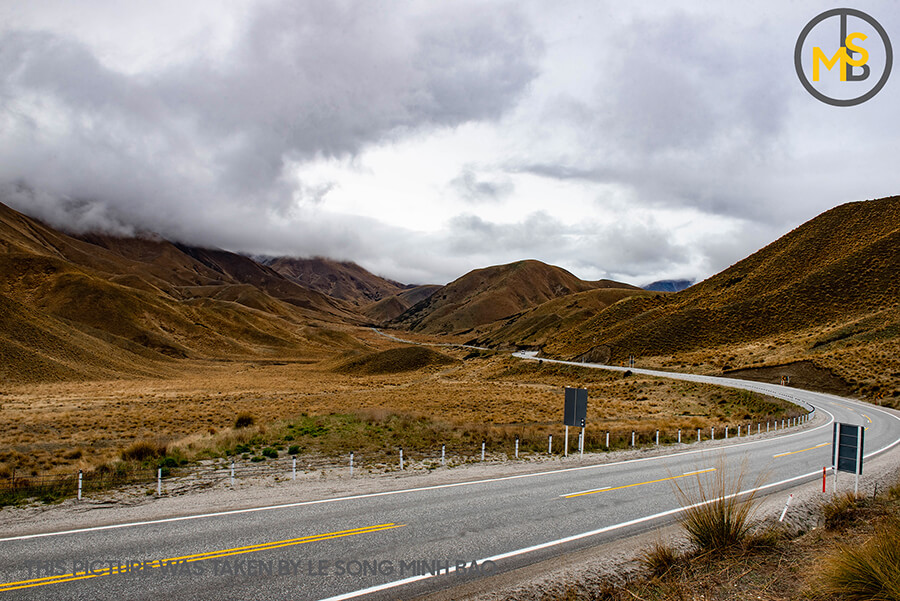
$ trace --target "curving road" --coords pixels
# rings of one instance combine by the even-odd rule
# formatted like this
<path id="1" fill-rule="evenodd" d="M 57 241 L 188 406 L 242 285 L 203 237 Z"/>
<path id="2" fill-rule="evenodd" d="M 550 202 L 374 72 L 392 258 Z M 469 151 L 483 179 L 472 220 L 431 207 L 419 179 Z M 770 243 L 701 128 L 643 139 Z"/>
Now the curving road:
<path id="1" fill-rule="evenodd" d="M 866 458 L 900 444 L 900 419 L 887 410 L 849 399 L 763 383 L 631 368 L 633 372 L 746 389 L 780 397 L 812 409 L 818 418 L 803 426 L 779 431 L 778 436 L 733 438 L 714 448 L 675 444 L 666 455 L 599 465 L 570 467 L 539 473 L 221 513 L 0 539 L 0 599 L 214 599 L 218 601 L 261 599 L 386 599 L 409 598 L 597 544 L 670 522 L 680 509 L 673 485 L 690 490 L 698 479 L 722 468 L 733 474 L 744 463 L 748 488 L 764 473 L 766 493 L 821 477 L 823 466 L 830 465 L 832 421 L 863 424 L 866 428 Z M 618 370 L 622 368 L 580 363 L 572 365 Z M 852 476 L 842 475 L 843 486 L 852 486 Z"/>

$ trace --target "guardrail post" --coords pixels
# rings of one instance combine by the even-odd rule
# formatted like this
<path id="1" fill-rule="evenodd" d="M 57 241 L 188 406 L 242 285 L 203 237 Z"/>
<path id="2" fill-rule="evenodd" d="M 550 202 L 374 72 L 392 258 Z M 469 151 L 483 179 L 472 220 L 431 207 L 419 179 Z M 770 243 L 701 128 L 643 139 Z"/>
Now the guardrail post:
<path id="1" fill-rule="evenodd" d="M 77 494 L 77 500 L 80 501 L 82 500 L 82 490 L 83 472 L 80 468 L 78 471 Z"/>

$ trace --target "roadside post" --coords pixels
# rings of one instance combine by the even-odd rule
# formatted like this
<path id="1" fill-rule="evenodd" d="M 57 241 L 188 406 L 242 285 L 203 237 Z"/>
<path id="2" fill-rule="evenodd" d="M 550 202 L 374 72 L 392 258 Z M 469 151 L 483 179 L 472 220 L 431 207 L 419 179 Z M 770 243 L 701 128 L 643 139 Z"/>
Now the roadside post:
<path id="1" fill-rule="evenodd" d="M 865 428 L 861 425 L 840 423 L 835 423 L 833 430 L 833 459 L 834 475 L 833 490 L 836 494 L 837 486 L 838 472 L 842 471 L 855 475 L 854 493 L 858 493 L 860 476 L 862 471 Z"/>
<path id="2" fill-rule="evenodd" d="M 581 427 L 581 434 L 579 438 L 579 448 L 581 448 L 586 422 L 586 416 L 588 393 L 587 389 L 565 387 L 564 408 L 565 444 L 564 456 L 568 457 L 568 426 Z"/>

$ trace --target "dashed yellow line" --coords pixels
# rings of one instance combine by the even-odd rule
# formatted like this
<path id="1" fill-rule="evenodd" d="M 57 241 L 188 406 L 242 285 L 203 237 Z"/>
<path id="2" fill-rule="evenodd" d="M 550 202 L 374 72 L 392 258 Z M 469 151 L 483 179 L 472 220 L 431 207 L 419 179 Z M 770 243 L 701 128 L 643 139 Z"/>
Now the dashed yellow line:
<path id="1" fill-rule="evenodd" d="M 387 523 L 377 525 L 298 538 L 271 542 L 164 559 L 148 561 L 141 564 L 143 568 L 160 568 L 169 564 L 183 562 L 193 562 L 261 551 L 339 538 L 388 530 L 401 527 L 402 524 Z M 74 581 L 129 572 L 128 566 L 111 566 L 103 569 L 72 573 L 20 581 L 0 583 L 0 592 Z"/>
<path id="2" fill-rule="evenodd" d="M 773 458 L 778 458 L 808 451 L 824 447 L 829 445 L 831 443 L 823 443 L 812 447 L 796 451 L 788 452 L 783 453 L 774 455 Z"/>
<path id="3" fill-rule="evenodd" d="M 716 471 L 716 468 L 709 468 L 707 469 L 690 472 L 677 476 L 673 476 L 650 481 L 625 485 L 614 487 L 607 487 L 567 494 L 559 496 L 567 499 L 599 493 L 625 489 L 640 486 L 683 478 L 688 476 L 701 474 L 709 472 Z"/>

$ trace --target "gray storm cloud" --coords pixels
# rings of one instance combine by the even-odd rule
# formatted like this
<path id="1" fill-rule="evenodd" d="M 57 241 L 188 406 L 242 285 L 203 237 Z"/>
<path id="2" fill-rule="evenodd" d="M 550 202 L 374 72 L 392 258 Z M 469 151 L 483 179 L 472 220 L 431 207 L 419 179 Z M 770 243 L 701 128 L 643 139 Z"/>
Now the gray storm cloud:
<path id="1" fill-rule="evenodd" d="M 7 31 L 0 39 L 0 179 L 6 182 L 6 201 L 67 229 L 103 228 L 122 234 L 137 227 L 195 243 L 246 246 L 248 229 L 261 239 L 270 234 L 288 244 L 280 250 L 338 255 L 368 250 L 346 223 L 336 217 L 297 214 L 298 199 L 319 200 L 329 189 L 294 183 L 285 170 L 289 164 L 319 157 L 352 155 L 373 144 L 423 130 L 497 118 L 513 107 L 534 76 L 541 47 L 525 22 L 509 5 L 406 6 L 322 1 L 297 3 L 283 2 L 260 4 L 224 56 L 195 58 L 135 74 L 118 72 L 106 66 L 83 42 L 42 31 Z M 287 216 L 294 218 L 290 227 L 281 222 Z"/>

